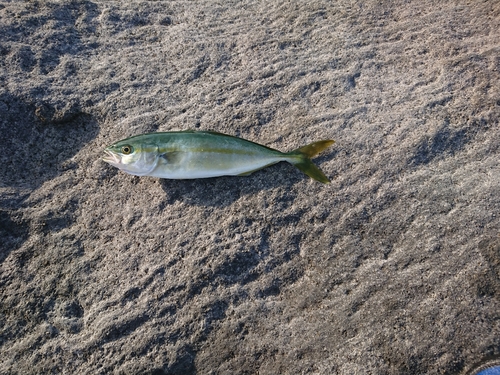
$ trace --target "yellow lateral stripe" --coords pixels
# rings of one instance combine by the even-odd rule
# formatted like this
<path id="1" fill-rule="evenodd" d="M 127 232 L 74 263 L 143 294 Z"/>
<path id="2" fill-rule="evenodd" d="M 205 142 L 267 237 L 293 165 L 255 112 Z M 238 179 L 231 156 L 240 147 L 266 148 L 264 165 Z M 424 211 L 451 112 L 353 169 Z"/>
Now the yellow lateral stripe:
<path id="1" fill-rule="evenodd" d="M 246 154 L 253 154 L 258 155 L 262 153 L 257 150 L 254 152 L 249 152 L 249 150 L 234 149 L 226 148 L 163 148 L 159 147 L 158 152 L 162 154 L 164 153 L 179 152 L 202 153 L 209 153 L 232 154 L 237 154 L 241 155 Z M 146 148 L 142 150 L 145 152 L 156 152 L 157 148 Z"/>

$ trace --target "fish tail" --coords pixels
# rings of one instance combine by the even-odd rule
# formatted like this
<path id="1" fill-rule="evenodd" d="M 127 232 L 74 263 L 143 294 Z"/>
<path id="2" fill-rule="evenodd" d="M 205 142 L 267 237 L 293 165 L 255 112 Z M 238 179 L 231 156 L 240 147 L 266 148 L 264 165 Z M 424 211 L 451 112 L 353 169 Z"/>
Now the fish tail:
<path id="1" fill-rule="evenodd" d="M 325 175 L 325 174 L 310 160 L 335 142 L 332 140 L 322 140 L 305 146 L 297 149 L 286 154 L 292 157 L 287 160 L 301 171 L 310 177 L 320 182 L 325 183 L 329 183 L 330 181 Z"/>

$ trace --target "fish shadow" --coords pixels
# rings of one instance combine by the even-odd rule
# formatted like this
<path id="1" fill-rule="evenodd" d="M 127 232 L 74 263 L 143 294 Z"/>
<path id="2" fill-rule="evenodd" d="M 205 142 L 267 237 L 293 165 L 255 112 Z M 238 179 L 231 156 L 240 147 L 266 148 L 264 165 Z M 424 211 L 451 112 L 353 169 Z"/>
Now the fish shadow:
<path id="1" fill-rule="evenodd" d="M 160 185 L 165 193 L 165 204 L 170 205 L 177 202 L 181 202 L 197 206 L 222 207 L 228 206 L 238 200 L 242 197 L 252 195 L 261 191 L 271 190 L 280 187 L 290 188 L 295 184 L 305 179 L 311 179 L 292 165 L 286 162 L 281 162 L 255 172 L 248 176 L 224 176 L 204 179 L 182 180 L 176 180 L 160 179 Z M 332 159 L 336 156 L 337 151 L 332 151 L 314 159 L 313 161 L 320 169 L 323 163 Z M 328 171 L 324 172 L 328 175 Z"/>

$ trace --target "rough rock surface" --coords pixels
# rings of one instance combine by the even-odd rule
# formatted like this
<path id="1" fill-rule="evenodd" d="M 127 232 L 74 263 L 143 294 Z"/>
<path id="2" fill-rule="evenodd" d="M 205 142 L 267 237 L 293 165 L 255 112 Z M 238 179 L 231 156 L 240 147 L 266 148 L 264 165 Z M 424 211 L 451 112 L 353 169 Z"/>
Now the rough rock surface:
<path id="1" fill-rule="evenodd" d="M 290 1 L 184 1 L 164 2 L 50 1 L 3 1 L 0 6 L 0 364 L 1 374 L 195 374 L 465 374 L 477 363 L 500 354 L 500 4 L 496 1 Z M 139 132 L 206 128 L 239 136 L 286 151 L 319 139 L 334 138 L 337 144 L 314 161 L 333 179 L 329 186 L 312 181 L 292 166 L 282 163 L 247 176 L 181 181 L 132 177 L 100 161 L 105 145 Z"/>

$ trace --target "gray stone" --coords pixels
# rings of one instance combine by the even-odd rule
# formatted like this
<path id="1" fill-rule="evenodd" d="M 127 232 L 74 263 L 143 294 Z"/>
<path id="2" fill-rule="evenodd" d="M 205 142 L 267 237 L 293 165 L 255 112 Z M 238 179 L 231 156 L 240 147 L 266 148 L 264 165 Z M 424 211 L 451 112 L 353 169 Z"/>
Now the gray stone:
<path id="1" fill-rule="evenodd" d="M 379 1 L 354 2 L 206 1 L 147 2 L 3 2 L 0 6 L 0 365 L 1 374 L 195 374 L 466 374 L 479 363 L 500 356 L 500 167 L 500 8 L 497 2 Z M 248 176 L 179 181 L 129 176 L 100 161 L 105 146 L 125 137 L 146 132 L 186 129 L 217 130 L 286 151 L 320 139 L 336 139 L 334 147 L 314 160 L 333 181 L 327 186 L 311 180 L 284 162 Z"/>

